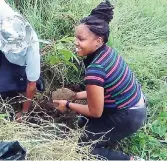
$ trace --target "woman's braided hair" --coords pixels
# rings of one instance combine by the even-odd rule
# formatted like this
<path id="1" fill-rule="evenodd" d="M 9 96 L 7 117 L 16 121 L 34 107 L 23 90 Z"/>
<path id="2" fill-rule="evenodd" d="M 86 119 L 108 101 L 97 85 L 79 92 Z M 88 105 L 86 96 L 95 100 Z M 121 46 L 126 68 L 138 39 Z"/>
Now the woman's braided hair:
<path id="1" fill-rule="evenodd" d="M 109 34 L 110 33 L 109 26 L 110 21 L 113 19 L 113 11 L 114 7 L 112 6 L 108 0 L 104 1 L 106 2 L 101 2 L 96 8 L 92 10 L 90 15 L 87 17 L 83 18 L 80 22 L 81 23 L 85 23 L 83 24 L 87 25 L 90 30 L 91 31 L 98 36 L 102 37 L 105 44 L 108 40 Z"/>

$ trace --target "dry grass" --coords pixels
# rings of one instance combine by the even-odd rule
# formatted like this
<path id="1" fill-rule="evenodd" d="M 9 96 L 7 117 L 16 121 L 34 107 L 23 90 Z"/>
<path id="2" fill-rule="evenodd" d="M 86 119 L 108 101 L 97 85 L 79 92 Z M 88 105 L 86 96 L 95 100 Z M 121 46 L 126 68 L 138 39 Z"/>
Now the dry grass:
<path id="1" fill-rule="evenodd" d="M 61 137 L 56 134 L 60 132 L 60 130 L 56 124 L 49 124 L 49 123 L 42 126 L 31 127 L 33 126 L 29 124 L 19 124 L 21 123 L 2 121 L 1 119 L 0 126 L 1 135 L 0 133 L 0 139 L 4 141 L 9 141 L 18 140 L 27 150 L 27 159 L 34 160 L 53 160 L 58 159 L 62 160 L 69 159 L 71 160 L 76 159 L 82 159 L 83 155 L 83 152 L 82 155 L 81 155 L 75 151 L 78 149 L 77 143 L 78 133 L 73 131 L 74 130 L 70 130 L 69 134 L 65 134 L 65 131 L 64 134 L 64 138 Z M 84 152 L 86 157 L 87 156 L 86 152 L 87 150 Z M 46 129 L 50 129 L 51 130 L 46 130 Z"/>
<path id="2" fill-rule="evenodd" d="M 0 141 L 18 141 L 27 151 L 26 159 L 29 160 L 72 160 L 95 159 L 95 156 L 90 154 L 91 146 L 87 146 L 83 147 L 78 146 L 78 140 L 80 136 L 84 131 L 84 129 L 78 129 L 76 126 L 75 130 L 70 128 L 63 123 L 56 123 L 55 120 L 57 120 L 40 109 L 44 114 L 43 118 L 35 112 L 35 108 L 41 109 L 40 108 L 37 102 L 34 102 L 35 106 L 33 111 L 31 111 L 28 115 L 23 117 L 22 122 L 23 123 L 19 123 L 15 121 L 10 121 L 4 117 L 1 113 L 0 116 Z M 13 113 L 15 116 L 15 110 L 13 110 L 13 105 L 9 104 L 9 100 L 4 100 L 0 99 L 0 112 L 5 111 L 6 114 Z M 34 120 L 34 123 L 30 122 L 30 118 Z M 105 160 L 104 157 L 100 159 Z"/>

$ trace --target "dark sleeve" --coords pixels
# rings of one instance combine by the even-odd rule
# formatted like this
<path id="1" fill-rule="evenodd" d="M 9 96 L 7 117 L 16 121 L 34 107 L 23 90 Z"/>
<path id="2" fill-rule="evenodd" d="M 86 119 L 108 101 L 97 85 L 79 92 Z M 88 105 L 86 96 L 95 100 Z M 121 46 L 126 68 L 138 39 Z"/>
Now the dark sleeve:
<path id="1" fill-rule="evenodd" d="M 97 64 L 91 64 L 91 66 L 90 64 L 86 70 L 84 81 L 84 84 L 87 85 L 95 85 L 99 86 L 104 87 L 106 74 L 104 69 L 101 65 Z"/>

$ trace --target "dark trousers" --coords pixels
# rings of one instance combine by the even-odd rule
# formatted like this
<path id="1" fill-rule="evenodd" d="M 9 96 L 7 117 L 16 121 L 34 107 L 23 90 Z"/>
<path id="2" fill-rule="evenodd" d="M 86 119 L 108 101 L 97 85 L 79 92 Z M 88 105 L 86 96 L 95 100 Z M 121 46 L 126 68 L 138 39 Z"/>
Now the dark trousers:
<path id="1" fill-rule="evenodd" d="M 5 99 L 9 97 L 14 97 L 19 96 L 19 93 L 14 91 L 9 91 L 11 92 L 6 92 L 0 93 L 0 96 L 3 98 L 1 99 Z"/>
<path id="2" fill-rule="evenodd" d="M 105 147 L 123 139 L 124 138 L 129 136 L 136 132 L 137 130 L 141 128 L 144 123 L 146 119 L 146 108 L 144 105 L 143 107 L 139 107 L 136 109 L 126 109 L 120 110 L 113 112 L 108 111 L 110 110 L 105 110 L 100 118 L 87 118 L 81 117 L 78 124 L 80 128 L 81 127 L 85 126 L 85 130 L 84 134 L 80 137 L 79 142 L 78 140 L 80 146 L 84 146 L 90 144 L 91 144 L 93 148 L 94 149 L 90 152 L 95 155 L 99 155 L 106 158 L 110 160 L 130 160 L 130 156 L 127 155 L 122 152 L 118 151 L 113 151 L 106 148 Z M 92 141 L 96 141 L 94 140 L 100 140 L 93 143 L 92 145 Z"/>

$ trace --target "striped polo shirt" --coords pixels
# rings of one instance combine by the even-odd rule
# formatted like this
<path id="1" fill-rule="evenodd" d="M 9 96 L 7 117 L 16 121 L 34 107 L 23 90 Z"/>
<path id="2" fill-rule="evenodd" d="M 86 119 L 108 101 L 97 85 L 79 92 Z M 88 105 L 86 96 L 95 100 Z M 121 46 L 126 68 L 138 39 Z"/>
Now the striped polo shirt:
<path id="1" fill-rule="evenodd" d="M 114 110 L 132 107 L 136 104 L 137 104 L 140 99 L 141 95 L 141 91 L 140 86 L 135 77 L 133 73 L 128 66 L 121 56 L 117 53 L 117 51 L 105 45 L 103 45 L 103 46 L 88 56 L 87 57 L 84 62 L 86 67 L 85 76 L 84 81 L 85 85 L 95 85 L 100 86 L 104 88 L 104 108 L 109 108 Z"/>

